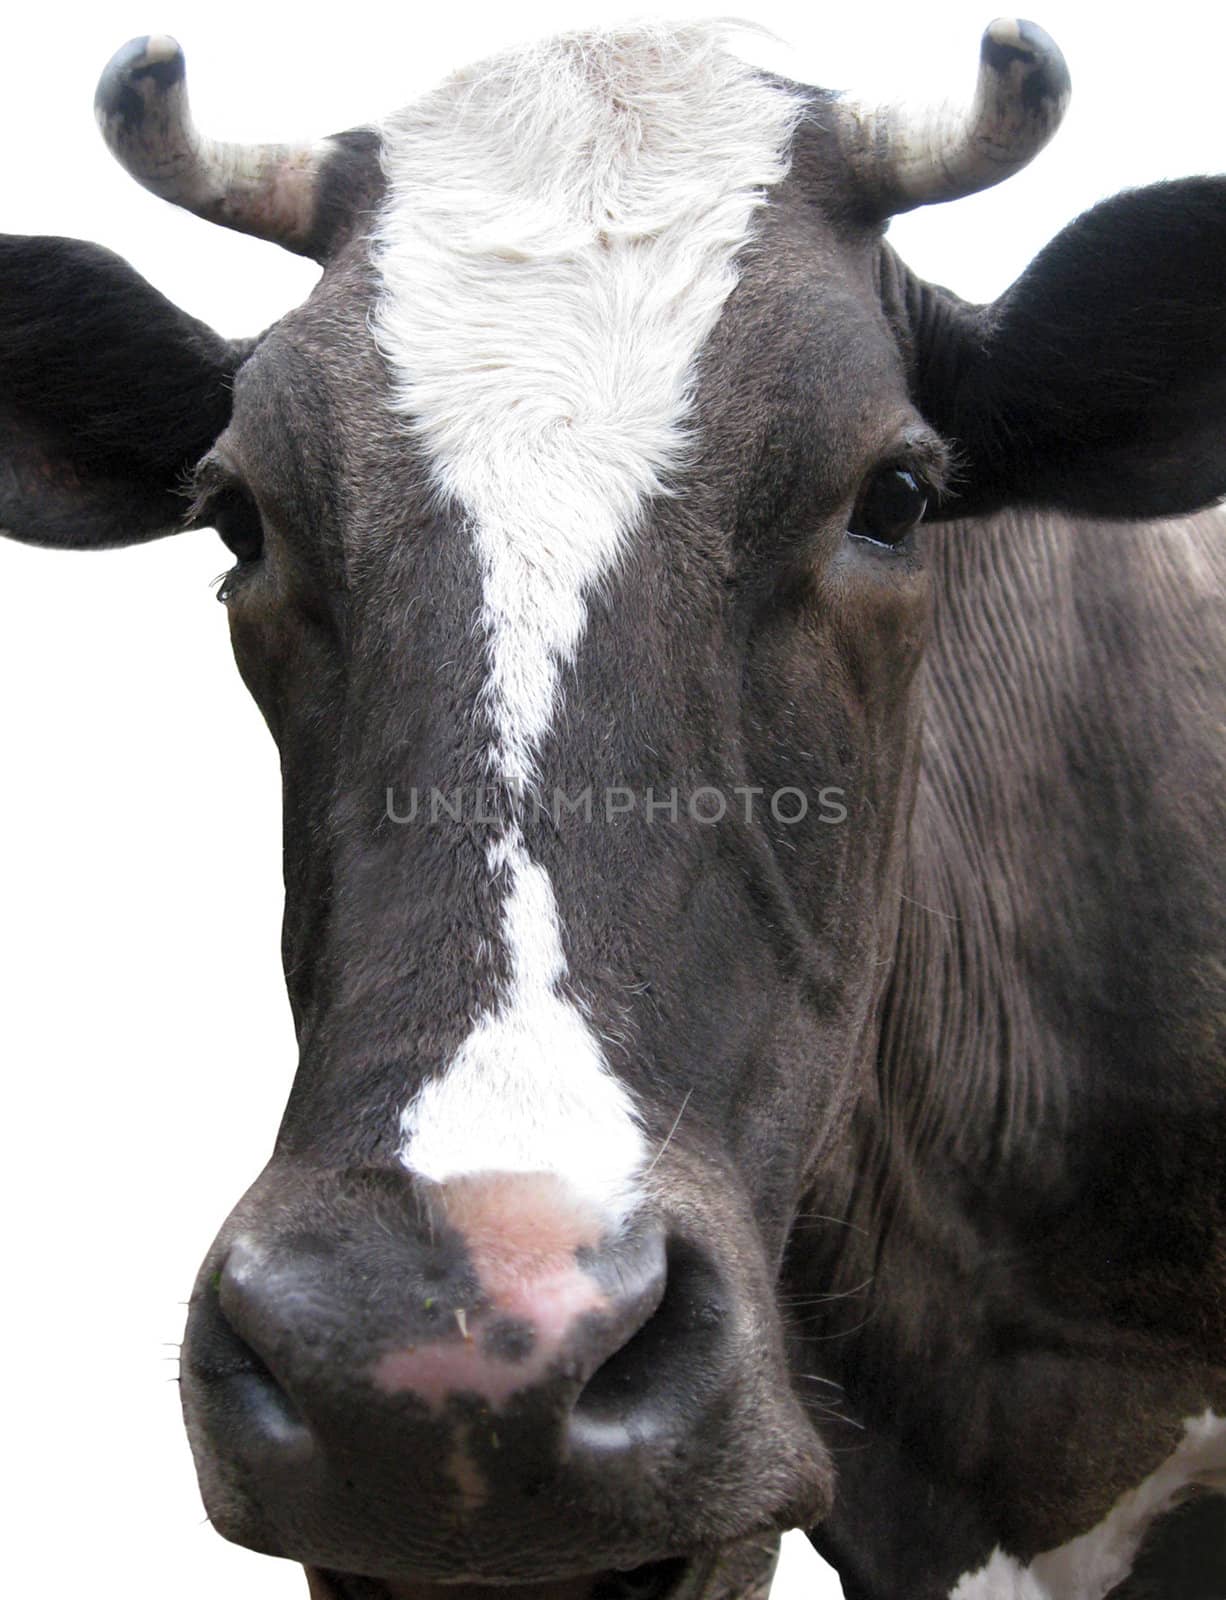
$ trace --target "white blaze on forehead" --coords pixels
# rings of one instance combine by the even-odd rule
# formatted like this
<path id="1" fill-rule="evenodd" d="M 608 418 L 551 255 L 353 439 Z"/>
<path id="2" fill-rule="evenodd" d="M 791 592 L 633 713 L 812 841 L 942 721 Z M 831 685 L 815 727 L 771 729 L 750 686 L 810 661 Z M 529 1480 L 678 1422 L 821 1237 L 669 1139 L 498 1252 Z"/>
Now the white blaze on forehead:
<path id="1" fill-rule="evenodd" d="M 649 502 L 684 460 L 697 357 L 736 281 L 735 260 L 766 187 L 782 178 L 800 103 L 725 52 L 717 29 L 690 27 L 573 36 L 471 69 L 393 119 L 382 130 L 389 198 L 376 228 L 373 257 L 381 281 L 372 326 L 393 378 L 393 401 L 429 461 L 435 490 L 461 513 L 480 564 L 491 775 L 517 800 L 531 790 L 541 743 L 556 714 L 562 668 L 573 659 L 586 624 L 588 596 L 613 573 Z M 436 1180 L 485 1169 L 565 1171 L 585 1195 L 615 1212 L 627 1204 L 644 1145 L 634 1112 L 582 1010 L 567 995 L 562 933 L 552 885 L 514 822 L 489 850 L 512 979 L 439 1078 L 429 1082 L 403 1114 L 404 1163 Z"/>
<path id="2" fill-rule="evenodd" d="M 1102 1600 L 1131 1573 L 1134 1561 L 1150 1526 L 1176 1507 L 1191 1490 L 1199 1488 L 1226 1493 L 1226 1420 L 1209 1411 L 1185 1422 L 1183 1439 L 1171 1455 L 1134 1490 L 1123 1495 L 1099 1525 L 1068 1543 L 1041 1554 L 1025 1566 L 997 1549 L 984 1567 L 961 1578 L 948 1600 Z"/>

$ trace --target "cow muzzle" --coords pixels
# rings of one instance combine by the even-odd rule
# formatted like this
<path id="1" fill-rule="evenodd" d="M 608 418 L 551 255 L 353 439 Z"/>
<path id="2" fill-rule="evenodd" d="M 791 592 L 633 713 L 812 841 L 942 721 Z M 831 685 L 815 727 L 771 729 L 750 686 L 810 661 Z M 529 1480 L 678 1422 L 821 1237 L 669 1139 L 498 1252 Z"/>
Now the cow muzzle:
<path id="1" fill-rule="evenodd" d="M 321 1593 L 392 1600 L 426 1594 L 434 1585 L 540 1585 L 561 1600 L 664 1600 L 699 1553 L 820 1516 L 830 1499 L 830 1464 L 789 1388 L 779 1353 L 758 1311 L 764 1300 L 694 1231 L 655 1207 L 608 1227 L 550 1175 L 489 1174 L 440 1185 L 412 1182 L 401 1170 L 311 1174 L 268 1173 L 240 1205 L 205 1264 L 193 1298 L 184 1350 L 183 1401 L 206 1506 L 217 1529 L 240 1544 L 304 1563 Z"/>

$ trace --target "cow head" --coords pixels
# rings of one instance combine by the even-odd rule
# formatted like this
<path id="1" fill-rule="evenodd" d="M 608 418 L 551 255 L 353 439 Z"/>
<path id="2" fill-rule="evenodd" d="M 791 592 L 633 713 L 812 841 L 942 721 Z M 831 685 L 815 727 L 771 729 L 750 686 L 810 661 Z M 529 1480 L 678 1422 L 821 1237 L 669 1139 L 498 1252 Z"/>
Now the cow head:
<path id="1" fill-rule="evenodd" d="M 184 316 L 112 256 L 73 241 L 8 238 L 0 247 L 0 521 L 19 538 L 84 548 L 213 525 L 237 558 L 224 590 L 238 663 L 281 749 L 285 784 L 285 963 L 302 1058 L 273 1159 L 223 1227 L 193 1294 L 183 1369 L 185 1410 L 209 1515 L 227 1537 L 307 1564 L 317 1596 L 415 1596 L 438 1583 L 529 1584 L 564 1597 L 687 1586 L 751 1587 L 773 1530 L 820 1520 L 835 1486 L 819 1420 L 789 1369 L 785 1322 L 792 1295 L 785 1249 L 871 1084 L 882 995 L 894 967 L 900 872 L 920 743 L 924 647 L 934 582 L 923 523 L 1020 502 L 1146 515 L 1201 505 L 1220 491 L 1220 348 L 1200 331 L 1226 224 L 1221 185 L 1192 181 L 1122 198 L 1076 222 L 997 305 L 973 308 L 913 280 L 882 239 L 890 213 L 969 192 L 1016 170 L 1053 131 L 1068 88 L 1059 53 L 1031 24 L 995 23 L 985 36 L 978 93 L 966 116 L 911 120 L 768 78 L 743 65 L 705 28 L 574 37 L 466 72 L 385 124 L 298 149 L 217 146 L 191 126 L 177 46 L 136 40 L 107 69 L 98 108 L 111 148 L 148 187 L 204 216 L 315 256 L 325 269 L 312 297 L 259 339 L 231 345 Z"/>

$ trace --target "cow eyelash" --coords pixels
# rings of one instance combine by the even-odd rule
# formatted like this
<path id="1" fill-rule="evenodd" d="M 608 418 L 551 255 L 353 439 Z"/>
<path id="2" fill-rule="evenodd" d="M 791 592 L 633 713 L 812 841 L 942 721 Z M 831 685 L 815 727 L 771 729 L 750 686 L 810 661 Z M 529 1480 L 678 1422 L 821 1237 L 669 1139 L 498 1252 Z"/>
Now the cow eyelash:
<path id="1" fill-rule="evenodd" d="M 848 534 L 889 550 L 899 548 L 926 517 L 931 506 L 947 493 L 951 467 L 951 453 L 936 436 L 922 436 L 909 442 L 910 448 L 892 459 L 881 462 L 863 479 L 848 521 Z"/>
<path id="2" fill-rule="evenodd" d="M 211 524 L 241 566 L 251 565 L 262 556 L 264 543 L 263 524 L 259 510 L 251 496 L 247 492 L 232 484 L 212 499 L 209 510 Z"/>
<path id="3" fill-rule="evenodd" d="M 190 489 L 191 499 L 188 520 L 190 526 L 213 528 L 236 559 L 236 565 L 221 577 L 217 597 L 224 604 L 235 594 L 237 584 L 246 571 L 260 559 L 264 546 L 263 522 L 258 506 L 248 490 L 224 468 L 214 455 L 204 458 L 195 472 Z"/>
<path id="4" fill-rule="evenodd" d="M 922 475 L 907 464 L 893 463 L 876 469 L 865 479 L 848 522 L 848 534 L 889 549 L 896 549 L 925 518 L 932 495 L 931 488 Z"/>
<path id="5" fill-rule="evenodd" d="M 238 592 L 246 576 L 249 564 L 238 563 L 220 575 L 213 581 L 216 586 L 215 598 L 223 605 L 228 605 Z"/>

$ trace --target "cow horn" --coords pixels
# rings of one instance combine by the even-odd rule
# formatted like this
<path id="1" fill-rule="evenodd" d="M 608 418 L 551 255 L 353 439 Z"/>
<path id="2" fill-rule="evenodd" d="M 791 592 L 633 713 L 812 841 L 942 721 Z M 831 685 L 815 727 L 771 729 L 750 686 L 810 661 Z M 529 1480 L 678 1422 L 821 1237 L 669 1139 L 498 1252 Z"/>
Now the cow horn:
<path id="1" fill-rule="evenodd" d="M 95 99 L 95 112 L 106 143 L 121 165 L 148 190 L 202 218 L 279 244 L 298 253 L 311 256 L 319 175 L 325 145 L 228 144 L 203 138 L 192 122 L 185 81 L 185 59 L 179 44 L 167 35 L 134 38 L 116 53 L 101 76 Z"/>
<path id="2" fill-rule="evenodd" d="M 897 214 L 925 204 L 960 198 L 993 186 L 1016 173 L 1040 151 L 1057 130 L 1070 96 L 1070 77 L 1059 47 L 1040 27 L 1026 20 L 1001 18 L 990 23 L 982 38 L 977 89 L 968 108 L 945 105 L 921 112 L 895 106 L 869 108 L 839 100 L 839 142 L 863 194 L 880 216 Z"/>

